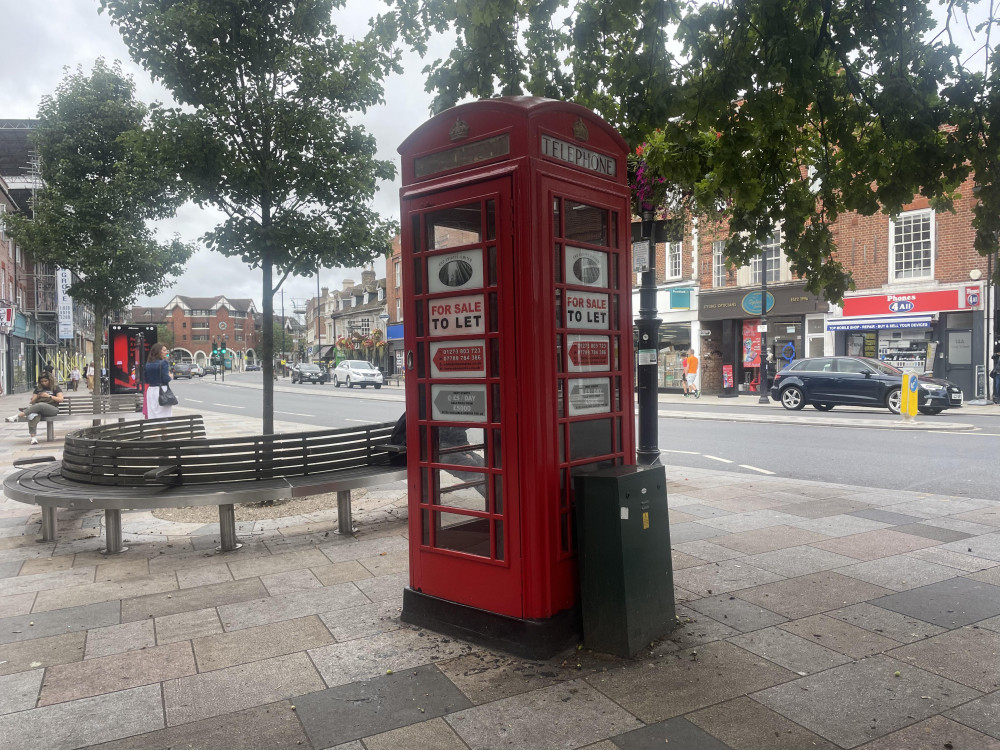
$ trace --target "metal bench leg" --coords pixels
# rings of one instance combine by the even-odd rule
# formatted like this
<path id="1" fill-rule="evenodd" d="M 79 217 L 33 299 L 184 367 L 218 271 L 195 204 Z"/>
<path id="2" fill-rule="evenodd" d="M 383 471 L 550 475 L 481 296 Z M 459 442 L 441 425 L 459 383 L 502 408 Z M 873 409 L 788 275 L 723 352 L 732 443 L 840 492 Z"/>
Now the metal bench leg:
<path id="1" fill-rule="evenodd" d="M 46 420 L 46 434 L 48 443 L 54 441 L 54 429 L 55 425 L 54 421 L 50 420 Z"/>
<path id="2" fill-rule="evenodd" d="M 338 523 L 338 533 L 348 535 L 353 534 L 356 530 L 352 522 L 351 499 L 351 490 L 337 491 Z"/>
<path id="3" fill-rule="evenodd" d="M 238 542 L 236 531 L 234 504 L 225 504 L 219 506 L 221 545 L 217 549 L 221 551 L 231 551 L 239 549 L 243 545 Z"/>
<path id="4" fill-rule="evenodd" d="M 117 509 L 105 509 L 105 516 L 106 548 L 104 551 L 108 554 L 117 554 L 127 551 L 128 548 L 123 546 L 122 538 L 121 519 L 121 511 Z"/>
<path id="5" fill-rule="evenodd" d="M 45 542 L 49 542 L 56 541 L 56 531 L 57 527 L 56 508 L 53 506 L 42 506 L 42 522 L 41 527 L 42 535 L 40 541 Z"/>

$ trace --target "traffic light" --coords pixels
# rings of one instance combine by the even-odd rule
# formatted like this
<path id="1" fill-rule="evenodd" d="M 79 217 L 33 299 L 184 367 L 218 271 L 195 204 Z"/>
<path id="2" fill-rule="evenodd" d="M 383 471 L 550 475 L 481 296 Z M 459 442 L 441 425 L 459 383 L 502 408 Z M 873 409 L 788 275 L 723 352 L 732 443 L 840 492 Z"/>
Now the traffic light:
<path id="1" fill-rule="evenodd" d="M 220 352 L 222 357 L 226 357 L 227 355 L 227 343 L 224 339 L 220 344 Z"/>
<path id="2" fill-rule="evenodd" d="M 218 348 L 217 341 L 213 339 L 212 344 L 213 349 L 212 350 L 212 357 L 215 358 L 218 354 Z"/>

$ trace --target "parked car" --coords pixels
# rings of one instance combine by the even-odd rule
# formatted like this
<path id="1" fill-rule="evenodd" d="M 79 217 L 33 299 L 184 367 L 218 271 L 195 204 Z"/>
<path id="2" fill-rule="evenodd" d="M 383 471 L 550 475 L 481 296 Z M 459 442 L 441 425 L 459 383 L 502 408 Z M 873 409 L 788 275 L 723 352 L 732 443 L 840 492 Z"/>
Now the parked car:
<path id="1" fill-rule="evenodd" d="M 253 363 L 246 365 L 246 371 L 261 371 L 261 366 L 257 364 Z"/>
<path id="2" fill-rule="evenodd" d="M 838 405 L 888 408 L 891 413 L 898 414 L 901 406 L 902 371 L 877 360 L 861 357 L 819 357 L 799 360 L 782 369 L 775 377 L 770 392 L 773 399 L 780 400 L 785 409 L 798 410 L 809 404 L 822 411 L 828 411 Z M 921 413 L 931 415 L 938 414 L 945 409 L 961 407 L 963 400 L 962 390 L 952 382 L 921 374 L 918 378 L 918 408 Z"/>
<path id="3" fill-rule="evenodd" d="M 199 377 L 204 377 L 206 371 L 204 367 L 199 364 L 195 363 L 192 366 L 192 373 Z"/>
<path id="4" fill-rule="evenodd" d="M 214 375 L 218 374 L 219 370 L 218 366 L 212 365 L 202 367 L 203 375 Z"/>
<path id="5" fill-rule="evenodd" d="M 313 363 L 301 363 L 292 369 L 291 376 L 291 384 L 309 382 L 322 384 L 328 382 L 328 374 L 326 370 L 317 364 Z"/>
<path id="6" fill-rule="evenodd" d="M 195 376 L 194 365 L 190 363 L 176 363 L 174 366 L 174 370 L 173 379 L 180 379 L 185 378 L 190 379 Z"/>
<path id="7" fill-rule="evenodd" d="M 336 388 L 345 383 L 349 389 L 357 385 L 364 389 L 367 385 L 372 385 L 377 389 L 381 389 L 383 382 L 383 374 L 369 362 L 361 360 L 343 360 L 335 369 L 333 373 L 333 383 Z"/>

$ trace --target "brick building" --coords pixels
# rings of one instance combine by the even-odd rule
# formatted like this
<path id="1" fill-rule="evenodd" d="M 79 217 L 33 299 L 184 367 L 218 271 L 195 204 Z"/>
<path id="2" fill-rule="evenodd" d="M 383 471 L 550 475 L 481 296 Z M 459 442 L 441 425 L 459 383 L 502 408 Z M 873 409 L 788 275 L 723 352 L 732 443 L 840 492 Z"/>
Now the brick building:
<path id="1" fill-rule="evenodd" d="M 231 299 L 223 295 L 202 298 L 177 295 L 162 308 L 132 307 L 132 321 L 138 323 L 163 324 L 174 338 L 171 359 L 176 362 L 193 362 L 204 366 L 208 364 L 214 342 L 225 341 L 230 354 L 227 366 L 242 370 L 246 364 L 259 362 L 260 316 L 252 299 Z"/>

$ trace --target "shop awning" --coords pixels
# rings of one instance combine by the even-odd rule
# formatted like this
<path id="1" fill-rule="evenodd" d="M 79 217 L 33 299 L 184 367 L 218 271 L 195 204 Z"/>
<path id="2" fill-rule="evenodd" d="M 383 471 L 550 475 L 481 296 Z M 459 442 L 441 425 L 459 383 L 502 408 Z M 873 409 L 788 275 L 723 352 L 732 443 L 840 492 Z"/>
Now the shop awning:
<path id="1" fill-rule="evenodd" d="M 323 345 L 319 350 L 318 359 L 329 359 L 333 357 L 335 345 L 331 344 L 332 345 Z"/>
<path id="2" fill-rule="evenodd" d="M 826 330 L 831 331 L 902 329 L 927 328 L 933 323 L 933 316 L 929 315 L 921 316 L 894 316 L 846 318 L 829 319 L 826 324 Z"/>

